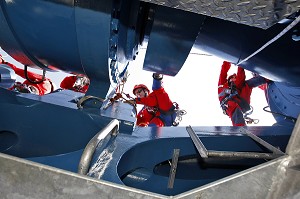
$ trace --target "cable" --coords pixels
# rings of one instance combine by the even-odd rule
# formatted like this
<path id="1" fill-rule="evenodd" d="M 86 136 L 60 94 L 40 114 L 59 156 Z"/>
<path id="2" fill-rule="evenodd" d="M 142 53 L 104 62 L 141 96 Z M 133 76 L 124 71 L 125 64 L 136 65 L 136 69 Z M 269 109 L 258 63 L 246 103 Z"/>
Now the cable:
<path id="1" fill-rule="evenodd" d="M 296 122 L 297 118 L 296 118 L 289 116 L 285 115 L 281 113 L 276 112 L 267 110 L 265 109 L 269 107 L 269 108 L 271 107 L 267 106 L 263 108 L 264 111 L 270 113 L 282 116 L 293 121 L 294 122 Z"/>

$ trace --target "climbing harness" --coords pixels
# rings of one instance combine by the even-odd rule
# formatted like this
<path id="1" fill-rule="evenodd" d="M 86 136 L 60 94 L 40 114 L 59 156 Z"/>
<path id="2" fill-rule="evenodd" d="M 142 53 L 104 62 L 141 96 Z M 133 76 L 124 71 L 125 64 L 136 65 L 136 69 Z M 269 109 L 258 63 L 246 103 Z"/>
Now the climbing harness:
<path id="1" fill-rule="evenodd" d="M 220 105 L 222 109 L 224 114 L 227 115 L 228 115 L 226 111 L 228 107 L 227 103 L 230 99 L 231 101 L 233 97 L 238 95 L 238 92 L 236 90 L 230 89 L 224 89 L 219 95 L 219 97 L 227 95 L 228 96 L 224 97 L 220 103 Z"/>
<path id="2" fill-rule="evenodd" d="M 177 102 L 173 102 L 174 107 L 175 107 L 174 111 L 176 114 L 175 119 L 174 117 L 172 125 L 174 126 L 178 126 L 179 124 L 182 120 L 182 116 L 187 114 L 187 112 L 185 110 L 181 109 L 179 109 L 179 106 Z"/>
<path id="3" fill-rule="evenodd" d="M 171 107 L 169 111 L 164 111 L 158 108 L 158 110 L 161 114 L 162 115 L 158 116 L 163 122 L 165 125 L 164 117 L 162 116 L 170 116 L 172 119 L 172 126 L 178 126 L 179 124 L 182 120 L 182 116 L 186 114 L 187 112 L 184 110 L 179 109 L 179 106 L 177 102 L 173 102 L 173 106 Z"/>
<path id="4" fill-rule="evenodd" d="M 179 110 L 175 110 L 176 114 L 176 116 L 173 122 L 173 126 L 178 126 L 179 124 L 182 120 L 182 116 L 187 114 L 188 113 L 184 110 L 178 109 Z"/>
<path id="5" fill-rule="evenodd" d="M 252 123 L 256 124 L 260 121 L 257 119 L 253 119 L 249 117 L 253 112 L 253 107 L 249 104 L 247 103 L 245 99 L 244 99 L 239 96 L 237 91 L 235 87 L 233 86 L 232 85 L 230 89 L 224 89 L 219 95 L 219 97 L 225 96 L 221 102 L 220 101 L 220 105 L 225 115 L 228 115 L 226 111 L 227 111 L 228 106 L 227 104 L 229 100 L 236 102 L 240 108 L 243 114 L 243 117 L 246 123 L 248 124 L 252 124 Z M 233 97 L 235 97 L 239 99 L 239 100 L 234 99 Z"/>

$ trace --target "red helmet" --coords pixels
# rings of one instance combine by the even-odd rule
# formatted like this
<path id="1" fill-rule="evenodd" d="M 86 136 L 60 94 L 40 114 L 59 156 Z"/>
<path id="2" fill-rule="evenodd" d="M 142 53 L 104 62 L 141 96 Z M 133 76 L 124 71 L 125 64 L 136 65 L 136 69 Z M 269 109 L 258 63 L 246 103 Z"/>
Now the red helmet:
<path id="1" fill-rule="evenodd" d="M 228 85 L 229 83 L 232 78 L 236 78 L 237 75 L 235 73 L 231 75 L 227 78 L 228 80 Z"/>
<path id="2" fill-rule="evenodd" d="M 139 85 L 135 85 L 133 89 L 133 93 L 135 96 L 135 90 L 140 88 L 145 89 L 146 89 L 149 94 L 150 92 L 148 88 L 146 88 L 148 87 L 143 84 L 137 84 Z"/>

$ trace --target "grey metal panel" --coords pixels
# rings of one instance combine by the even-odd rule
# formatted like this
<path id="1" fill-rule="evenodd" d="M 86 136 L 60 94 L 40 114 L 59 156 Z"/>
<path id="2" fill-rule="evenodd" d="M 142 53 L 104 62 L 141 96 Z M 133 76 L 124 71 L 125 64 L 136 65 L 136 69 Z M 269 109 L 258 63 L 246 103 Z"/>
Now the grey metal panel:
<path id="1" fill-rule="evenodd" d="M 187 11 L 205 15 L 239 23 L 260 28 L 266 29 L 270 27 L 274 24 L 288 16 L 299 10 L 300 6 L 300 1 L 295 0 L 285 1 L 278 1 L 268 0 L 264 1 L 234 0 L 213 0 L 215 1 L 207 0 L 142 0 L 142 1 Z"/>
<path id="2" fill-rule="evenodd" d="M 273 180 L 276 175 L 276 172 L 278 167 L 282 161 L 286 160 L 287 156 L 279 159 L 272 161 L 244 171 L 228 177 L 204 186 L 179 195 L 178 194 L 178 198 L 189 198 L 222 199 L 228 198 L 233 199 L 263 199 L 267 198 L 271 186 L 274 182 Z"/>
<path id="3" fill-rule="evenodd" d="M 28 198 L 33 199 L 63 199 L 67 198 L 78 199 L 115 198 L 113 199 L 134 198 L 146 199 L 159 198 L 163 198 L 163 196 L 156 194 L 138 190 L 120 185 L 117 185 L 112 183 L 94 179 L 89 177 L 73 173 L 36 163 L 0 153 L 0 163 L 1 167 L 0 172 L 0 182 L 1 198 L 6 199 Z"/>
<path id="4" fill-rule="evenodd" d="M 300 150 L 299 152 L 300 144 L 299 140 L 300 138 L 300 121 L 298 116 L 298 119 L 287 147 L 286 152 L 290 155 L 286 160 L 281 162 L 281 163 L 277 169 L 277 175 L 272 186 L 269 194 L 268 199 L 277 198 L 300 198 Z"/>

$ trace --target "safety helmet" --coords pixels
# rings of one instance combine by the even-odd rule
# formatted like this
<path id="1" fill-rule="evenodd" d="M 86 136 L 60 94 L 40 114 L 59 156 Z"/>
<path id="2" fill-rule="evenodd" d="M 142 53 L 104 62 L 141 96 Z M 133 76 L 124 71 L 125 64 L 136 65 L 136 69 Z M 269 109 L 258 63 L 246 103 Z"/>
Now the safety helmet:
<path id="1" fill-rule="evenodd" d="M 135 85 L 133 89 L 133 93 L 135 96 L 135 90 L 140 88 L 145 89 L 146 89 L 147 92 L 150 93 L 149 89 L 147 88 L 148 87 L 143 84 L 137 84 L 139 85 Z"/>
<path id="2" fill-rule="evenodd" d="M 235 73 L 231 75 L 228 77 L 228 84 L 229 84 L 231 79 L 234 78 L 236 78 L 236 74 Z"/>

